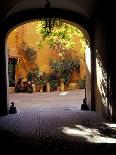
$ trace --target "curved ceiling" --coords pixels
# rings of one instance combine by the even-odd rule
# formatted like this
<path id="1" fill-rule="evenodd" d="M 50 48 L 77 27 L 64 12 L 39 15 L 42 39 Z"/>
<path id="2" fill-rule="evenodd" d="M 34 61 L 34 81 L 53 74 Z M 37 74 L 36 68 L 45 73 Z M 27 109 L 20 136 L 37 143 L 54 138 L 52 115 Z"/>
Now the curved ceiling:
<path id="1" fill-rule="evenodd" d="M 84 16 L 90 19 L 93 14 L 94 11 L 96 7 L 96 5 L 98 1 L 99 0 L 50 0 L 51 7 L 54 8 L 64 9 L 65 10 L 72 11 L 79 14 Z M 0 7 L 0 13 L 1 19 L 6 18 L 16 13 L 17 13 L 27 10 L 41 8 L 45 8 L 45 1 L 47 0 L 14 0 L 9 2 L 9 0 L 2 0 L 2 5 Z"/>

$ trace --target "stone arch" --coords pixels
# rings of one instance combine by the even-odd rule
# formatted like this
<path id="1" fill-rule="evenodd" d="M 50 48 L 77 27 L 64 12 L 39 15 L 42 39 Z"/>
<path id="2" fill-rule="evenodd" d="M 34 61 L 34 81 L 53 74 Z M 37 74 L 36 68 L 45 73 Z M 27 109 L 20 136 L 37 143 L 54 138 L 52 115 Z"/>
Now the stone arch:
<path id="1" fill-rule="evenodd" d="M 24 23 L 28 21 L 29 20 L 35 20 L 50 16 L 50 17 L 54 17 L 62 19 L 67 20 L 76 24 L 82 25 L 80 26 L 84 29 L 89 36 L 90 40 L 90 45 L 91 51 L 93 51 L 93 35 L 92 24 L 90 20 L 85 17 L 81 15 L 70 11 L 59 9 L 55 9 L 51 8 L 49 14 L 46 14 L 46 13 L 45 9 L 36 9 L 25 11 L 20 12 L 6 18 L 2 24 L 1 27 L 2 32 L 1 35 L 0 43 L 2 46 L 0 47 L 0 51 L 2 51 L 2 58 L 1 65 L 3 68 L 3 74 L 1 80 L 3 82 L 0 82 L 1 88 L 3 88 L 3 92 L 0 96 L 1 101 L 0 114 L 1 115 L 7 114 L 8 93 L 8 74 L 7 70 L 8 66 L 7 67 L 8 61 L 7 63 L 6 44 L 6 40 L 8 35 L 10 31 L 22 23 Z M 88 104 L 91 104 L 90 107 L 91 110 L 95 110 L 94 97 L 94 73 L 92 68 L 94 68 L 94 58 L 92 52 L 91 52 L 91 74 L 90 81 L 91 87 L 89 88 L 90 92 L 90 102 L 92 102 Z"/>

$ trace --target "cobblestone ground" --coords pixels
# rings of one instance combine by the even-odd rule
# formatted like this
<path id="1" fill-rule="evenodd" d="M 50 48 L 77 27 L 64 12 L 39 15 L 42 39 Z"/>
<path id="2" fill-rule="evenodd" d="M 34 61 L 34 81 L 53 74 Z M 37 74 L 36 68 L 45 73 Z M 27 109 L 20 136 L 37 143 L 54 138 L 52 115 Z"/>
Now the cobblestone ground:
<path id="1" fill-rule="evenodd" d="M 84 97 L 84 90 L 75 90 L 77 91 L 62 92 L 40 93 L 36 93 L 28 94 L 24 93 L 10 94 L 9 97 L 9 101 L 14 101 L 17 108 L 17 114 L 9 114 L 0 118 L 0 142 L 1 150 L 5 153 L 16 155 L 19 154 L 25 154 L 25 155 L 29 154 L 33 155 L 54 154 L 85 154 L 92 153 L 97 154 L 101 152 L 106 153 L 110 153 L 115 150 L 116 136 L 116 124 L 111 123 L 107 121 L 97 113 L 92 111 L 84 111 L 80 110 L 81 105 Z"/>

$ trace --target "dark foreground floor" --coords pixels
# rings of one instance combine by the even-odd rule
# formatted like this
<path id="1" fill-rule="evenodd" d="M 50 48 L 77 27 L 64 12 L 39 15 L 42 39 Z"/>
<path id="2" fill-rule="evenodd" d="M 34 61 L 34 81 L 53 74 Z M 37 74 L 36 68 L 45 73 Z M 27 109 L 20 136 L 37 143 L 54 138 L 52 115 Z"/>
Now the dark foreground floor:
<path id="1" fill-rule="evenodd" d="M 60 155 L 61 154 L 92 154 L 107 153 L 111 153 L 115 150 L 116 146 L 116 132 L 115 128 L 112 128 L 105 124 L 107 124 L 97 113 L 89 111 L 71 110 L 64 110 L 60 109 L 58 110 L 46 111 L 36 112 L 38 111 L 31 112 L 27 112 L 16 114 L 10 114 L 1 118 L 0 121 L 0 150 L 4 152 L 3 155 L 7 154 L 12 155 L 16 155 L 18 154 L 23 155 L 32 154 L 30 155 L 56 154 Z"/>
<path id="2" fill-rule="evenodd" d="M 70 155 L 76 154 L 80 154 L 78 155 L 85 154 L 92 154 L 97 155 L 95 154 L 103 153 L 107 154 L 108 153 L 112 154 L 114 153 L 115 155 L 116 147 L 115 149 L 116 145 L 114 144 L 98 144 L 82 143 L 78 143 L 74 140 L 63 138 L 52 137 L 44 139 L 41 139 L 35 144 L 30 143 L 31 139 L 27 138 L 23 139 L 22 137 L 18 137 L 15 135 L 11 135 L 7 133 L 1 134 L 3 134 L 1 139 L 2 143 L 1 145 L 0 143 L 0 151 L 1 151 L 3 155 L 8 155 L 6 154 L 13 155 L 19 155 L 17 154 L 26 155 L 28 154 L 33 155 L 41 155 L 48 154 L 52 155 L 59 154 L 57 155 L 64 154 L 72 154 Z"/>
<path id="3" fill-rule="evenodd" d="M 39 99 L 37 93 L 31 96 L 19 94 L 12 96 L 12 101 L 14 100 L 16 104 L 18 112 L 17 114 L 9 114 L 0 118 L 0 155 L 29 155 L 27 154 L 34 155 L 41 155 L 48 154 L 52 155 L 69 154 L 73 155 L 74 154 L 80 155 L 83 154 L 87 155 L 88 154 L 93 155 L 101 153 L 109 154 L 111 155 L 116 149 L 116 124 L 107 121 L 98 114 L 98 113 L 90 111 L 81 111 L 80 108 L 82 101 L 82 97 L 81 92 L 77 99 L 77 95 L 75 91 L 71 94 L 67 94 L 67 96 L 61 96 L 58 94 L 47 94 L 47 99 L 45 94 L 39 94 Z"/>

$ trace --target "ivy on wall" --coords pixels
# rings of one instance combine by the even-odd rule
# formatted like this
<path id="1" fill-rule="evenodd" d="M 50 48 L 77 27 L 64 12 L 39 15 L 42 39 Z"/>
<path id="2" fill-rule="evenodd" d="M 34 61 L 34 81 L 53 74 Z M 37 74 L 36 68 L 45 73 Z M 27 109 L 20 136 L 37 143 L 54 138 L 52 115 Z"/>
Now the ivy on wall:
<path id="1" fill-rule="evenodd" d="M 29 61 L 34 62 L 34 60 L 35 60 L 37 56 L 37 52 L 33 49 L 35 48 L 30 47 L 25 43 L 23 43 L 23 47 L 22 45 L 23 50 L 25 53 L 25 54 L 29 60 Z"/>
<path id="2" fill-rule="evenodd" d="M 81 51 L 82 59 L 83 59 L 85 55 L 85 52 L 86 46 L 89 46 L 89 42 L 88 40 L 81 31 L 77 28 L 60 20 L 56 20 L 55 23 L 54 27 L 51 32 L 52 33 L 47 33 L 45 28 L 42 27 L 42 23 L 45 21 L 38 22 L 38 26 L 36 28 L 38 33 L 41 34 L 42 38 L 41 42 L 40 40 L 37 47 L 42 48 L 43 42 L 46 40 L 49 46 L 49 48 L 53 49 L 53 50 L 58 52 L 62 54 L 65 52 L 69 51 L 70 50 L 74 49 L 74 48 L 76 44 L 76 42 L 74 40 L 74 36 L 78 36 L 79 37 L 79 41 L 81 44 L 80 53 Z"/>

